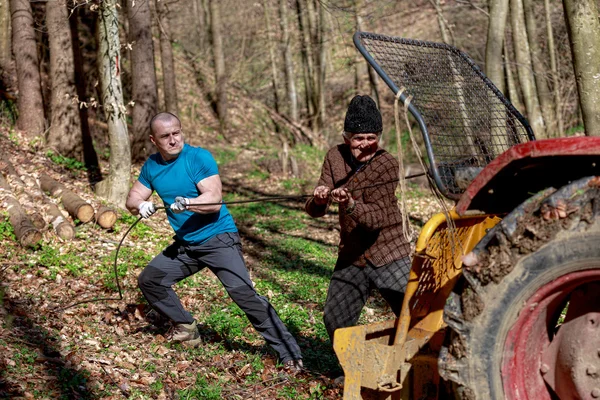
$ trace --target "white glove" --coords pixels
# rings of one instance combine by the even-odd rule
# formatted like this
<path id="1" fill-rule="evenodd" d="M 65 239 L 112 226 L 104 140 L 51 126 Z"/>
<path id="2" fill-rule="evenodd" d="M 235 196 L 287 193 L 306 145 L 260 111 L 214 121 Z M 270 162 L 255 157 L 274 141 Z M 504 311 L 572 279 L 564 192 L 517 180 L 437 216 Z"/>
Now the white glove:
<path id="1" fill-rule="evenodd" d="M 156 212 L 156 209 L 153 203 L 148 201 L 144 201 L 138 206 L 139 214 L 145 219 L 149 218 L 150 216 Z"/>
<path id="2" fill-rule="evenodd" d="M 177 196 L 174 202 L 170 205 L 170 209 L 175 213 L 180 213 L 186 210 L 188 208 L 186 207 L 189 203 L 189 199 L 179 196 Z"/>

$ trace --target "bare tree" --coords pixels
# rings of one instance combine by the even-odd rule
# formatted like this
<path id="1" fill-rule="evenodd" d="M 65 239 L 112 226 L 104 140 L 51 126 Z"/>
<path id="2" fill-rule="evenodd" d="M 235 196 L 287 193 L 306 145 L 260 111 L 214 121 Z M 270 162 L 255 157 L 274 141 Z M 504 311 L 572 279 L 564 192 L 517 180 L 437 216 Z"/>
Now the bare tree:
<path id="1" fill-rule="evenodd" d="M 163 81 L 165 104 L 166 110 L 174 114 L 178 114 L 178 107 L 176 81 L 176 77 L 174 64 L 171 35 L 169 19 L 169 10 L 165 0 L 156 0 L 156 6 L 159 23 L 160 51 L 163 76 Z M 194 0 L 194 4 L 198 3 Z"/>
<path id="2" fill-rule="evenodd" d="M 537 92 L 546 130 L 546 134 L 549 135 L 556 129 L 556 120 L 554 110 L 554 106 L 551 93 L 546 79 L 548 72 L 543 61 L 544 57 L 539 42 L 535 15 L 534 4 L 533 0 L 523 0 L 525 15 L 527 34 L 529 41 L 534 74 Z"/>
<path id="3" fill-rule="evenodd" d="M 11 45 L 11 18 L 9 5 L 7 1 L 1 1 L 0 4 L 0 68 L 4 71 L 8 70 L 12 58 Z"/>
<path id="4" fill-rule="evenodd" d="M 81 126 L 81 130 L 83 150 L 83 158 L 88 174 L 88 179 L 90 183 L 94 184 L 102 180 L 102 176 L 97 154 L 93 144 L 88 118 L 88 105 L 78 107 Z M 79 11 L 83 9 L 80 7 L 76 7 L 70 10 L 71 14 L 69 21 L 70 26 L 74 65 L 74 76 L 77 93 L 77 98 L 81 101 L 86 101 L 86 75 L 84 72 L 84 64 L 80 46 L 79 25 Z"/>
<path id="5" fill-rule="evenodd" d="M 39 137 L 43 135 L 45 129 L 44 110 L 41 88 L 41 83 L 32 12 L 29 0 L 10 0 L 10 4 L 12 16 L 12 41 L 13 49 L 18 49 L 15 54 L 19 94 L 18 101 L 19 117 L 17 123 L 18 128 L 26 132 L 29 137 Z"/>
<path id="6" fill-rule="evenodd" d="M 74 62 L 70 28 L 67 22 L 68 17 L 66 0 L 54 0 L 46 3 L 46 20 L 48 31 L 50 54 L 50 72 L 52 85 L 51 90 L 51 108 L 50 125 L 47 137 L 47 146 L 54 149 L 64 156 L 83 160 L 83 148 L 77 91 L 75 84 Z"/>
<path id="7" fill-rule="evenodd" d="M 308 15 L 308 7 L 307 3 L 311 0 L 296 0 L 296 9 L 297 13 L 299 37 L 302 63 L 302 74 L 304 82 L 304 94 L 306 106 L 309 115 L 313 115 L 315 110 L 314 109 L 313 94 L 315 82 L 313 81 L 314 75 L 314 61 L 311 37 L 310 19 Z"/>
<path id="8" fill-rule="evenodd" d="M 118 15 L 115 3 L 105 0 L 100 3 L 97 32 L 98 32 L 98 62 L 104 115 L 107 121 L 110 144 L 110 169 L 108 177 L 96 185 L 96 193 L 119 207 L 124 207 L 130 184 L 131 156 L 129 139 L 126 122 L 126 109 L 124 104 L 120 76 L 120 48 Z"/>
<path id="9" fill-rule="evenodd" d="M 224 134 L 227 127 L 228 116 L 227 87 L 227 79 L 225 67 L 225 59 L 223 45 L 223 40 L 221 32 L 221 20 L 218 0 L 210 0 L 210 16 L 211 36 L 215 75 L 216 86 L 215 90 L 216 98 L 216 109 L 220 124 L 221 133 Z"/>
<path id="10" fill-rule="evenodd" d="M 549 0 L 544 0 L 548 46 L 548 50 L 550 58 L 550 65 L 552 77 L 556 122 L 557 120 L 557 129 L 556 136 L 562 136 L 564 129 L 564 124 L 561 109 L 562 101 L 559 84 L 559 77 L 556 56 L 556 47 L 554 41 L 554 35 L 552 25 Z"/>
<path id="11" fill-rule="evenodd" d="M 272 27 L 270 16 L 270 9 L 268 0 L 263 0 L 263 4 L 265 21 L 265 26 L 267 33 L 267 40 L 268 44 L 271 67 L 271 74 L 272 84 L 274 103 L 274 108 L 277 113 L 281 112 L 280 111 L 278 90 L 280 85 L 278 71 L 275 54 L 275 43 L 274 43 Z"/>
<path id="12" fill-rule="evenodd" d="M 511 0 L 511 20 L 513 37 L 513 41 L 517 66 L 518 77 L 528 117 L 533 130 L 538 137 L 545 137 L 545 131 L 543 118 L 540 109 L 539 102 L 532 70 L 531 54 L 525 26 L 525 20 L 522 0 Z"/>
<path id="13" fill-rule="evenodd" d="M 379 94 L 377 76 L 376 72 L 371 68 L 369 64 L 364 61 L 366 63 L 369 80 L 369 84 L 371 95 L 379 107 L 380 100 L 379 99 Z M 363 31 L 363 26 L 362 17 L 360 13 L 363 8 L 362 0 L 355 0 L 354 6 L 355 16 L 355 26 L 357 31 Z M 356 74 L 359 74 L 358 66 L 362 64 L 362 60 L 356 64 Z M 359 89 L 360 85 L 356 84 L 356 88 Z M 355 79 L 360 80 L 360 76 Z"/>
<path id="14" fill-rule="evenodd" d="M 158 97 L 157 90 L 154 54 L 151 32 L 151 12 L 148 0 L 141 1 L 127 0 L 127 11 L 129 22 L 129 29 L 128 40 L 132 47 L 131 54 L 132 98 L 134 102 L 132 116 L 132 161 L 144 161 L 151 152 L 152 146 L 150 140 L 150 120 L 156 114 Z"/>
<path id="15" fill-rule="evenodd" d="M 281 49 L 283 54 L 286 85 L 290 117 L 292 121 L 296 122 L 299 116 L 298 111 L 298 105 L 294 71 L 291 50 L 290 35 L 287 17 L 287 1 L 283 0 L 279 0 L 279 16 L 282 35 L 281 40 Z"/>
<path id="16" fill-rule="evenodd" d="M 593 136 L 600 136 L 600 85 L 598 81 L 600 74 L 600 42 L 591 38 L 600 38 L 600 22 L 596 2 L 592 0 L 563 0 L 573 58 L 574 69 L 579 95 L 579 99 L 586 135 Z"/>
<path id="17" fill-rule="evenodd" d="M 454 34 L 448 22 L 444 16 L 443 11 L 441 7 L 440 0 L 430 0 L 430 3 L 433 5 L 436 12 L 439 27 L 443 42 L 447 44 L 454 45 Z"/>
<path id="18" fill-rule="evenodd" d="M 489 20 L 487 36 L 486 49 L 485 72 L 488 77 L 497 87 L 503 93 L 505 93 L 504 72 L 504 63 L 502 58 L 504 46 L 504 42 L 508 12 L 509 0 L 490 0 L 489 5 Z"/>

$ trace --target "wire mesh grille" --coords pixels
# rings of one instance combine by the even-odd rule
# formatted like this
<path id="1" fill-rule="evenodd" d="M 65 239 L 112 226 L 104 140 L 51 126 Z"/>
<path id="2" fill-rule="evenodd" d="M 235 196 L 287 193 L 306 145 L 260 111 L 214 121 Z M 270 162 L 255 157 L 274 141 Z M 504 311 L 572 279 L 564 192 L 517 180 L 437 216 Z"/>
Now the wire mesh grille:
<path id="1" fill-rule="evenodd" d="M 413 96 L 411 102 L 420 113 L 427 128 L 434 162 L 430 167 L 437 169 L 442 184 L 441 191 L 450 198 L 458 198 L 474 178 L 489 162 L 512 146 L 530 140 L 523 117 L 493 85 L 466 54 L 451 46 L 442 44 L 390 37 L 360 32 L 360 43 L 377 64 L 373 66 L 383 79 L 388 78 L 398 87 L 392 91 L 405 89 L 406 93 Z"/>

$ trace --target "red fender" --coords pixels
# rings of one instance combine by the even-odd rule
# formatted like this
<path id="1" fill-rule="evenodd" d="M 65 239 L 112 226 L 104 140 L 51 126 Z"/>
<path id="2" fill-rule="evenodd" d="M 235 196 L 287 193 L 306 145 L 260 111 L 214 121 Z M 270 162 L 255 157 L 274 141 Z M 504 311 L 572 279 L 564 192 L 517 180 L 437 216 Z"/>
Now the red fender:
<path id="1" fill-rule="evenodd" d="M 509 212 L 526 199 L 539 191 L 549 187 L 558 188 L 580 177 L 595 175 L 600 175 L 600 137 L 570 137 L 562 138 L 538 140 L 516 145 L 512 147 L 490 162 L 477 176 L 468 187 L 457 203 L 456 211 L 463 216 L 468 210 L 476 210 L 490 214 L 500 214 Z"/>

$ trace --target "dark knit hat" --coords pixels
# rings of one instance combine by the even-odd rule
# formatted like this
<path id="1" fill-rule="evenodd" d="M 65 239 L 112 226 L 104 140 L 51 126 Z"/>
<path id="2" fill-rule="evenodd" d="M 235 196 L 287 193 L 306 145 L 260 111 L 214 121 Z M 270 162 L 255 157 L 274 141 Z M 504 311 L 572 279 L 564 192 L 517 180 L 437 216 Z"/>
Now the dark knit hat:
<path id="1" fill-rule="evenodd" d="M 357 95 L 350 102 L 345 118 L 344 127 L 344 131 L 350 133 L 378 133 L 383 130 L 381 113 L 380 113 L 374 100 L 367 95 Z"/>

